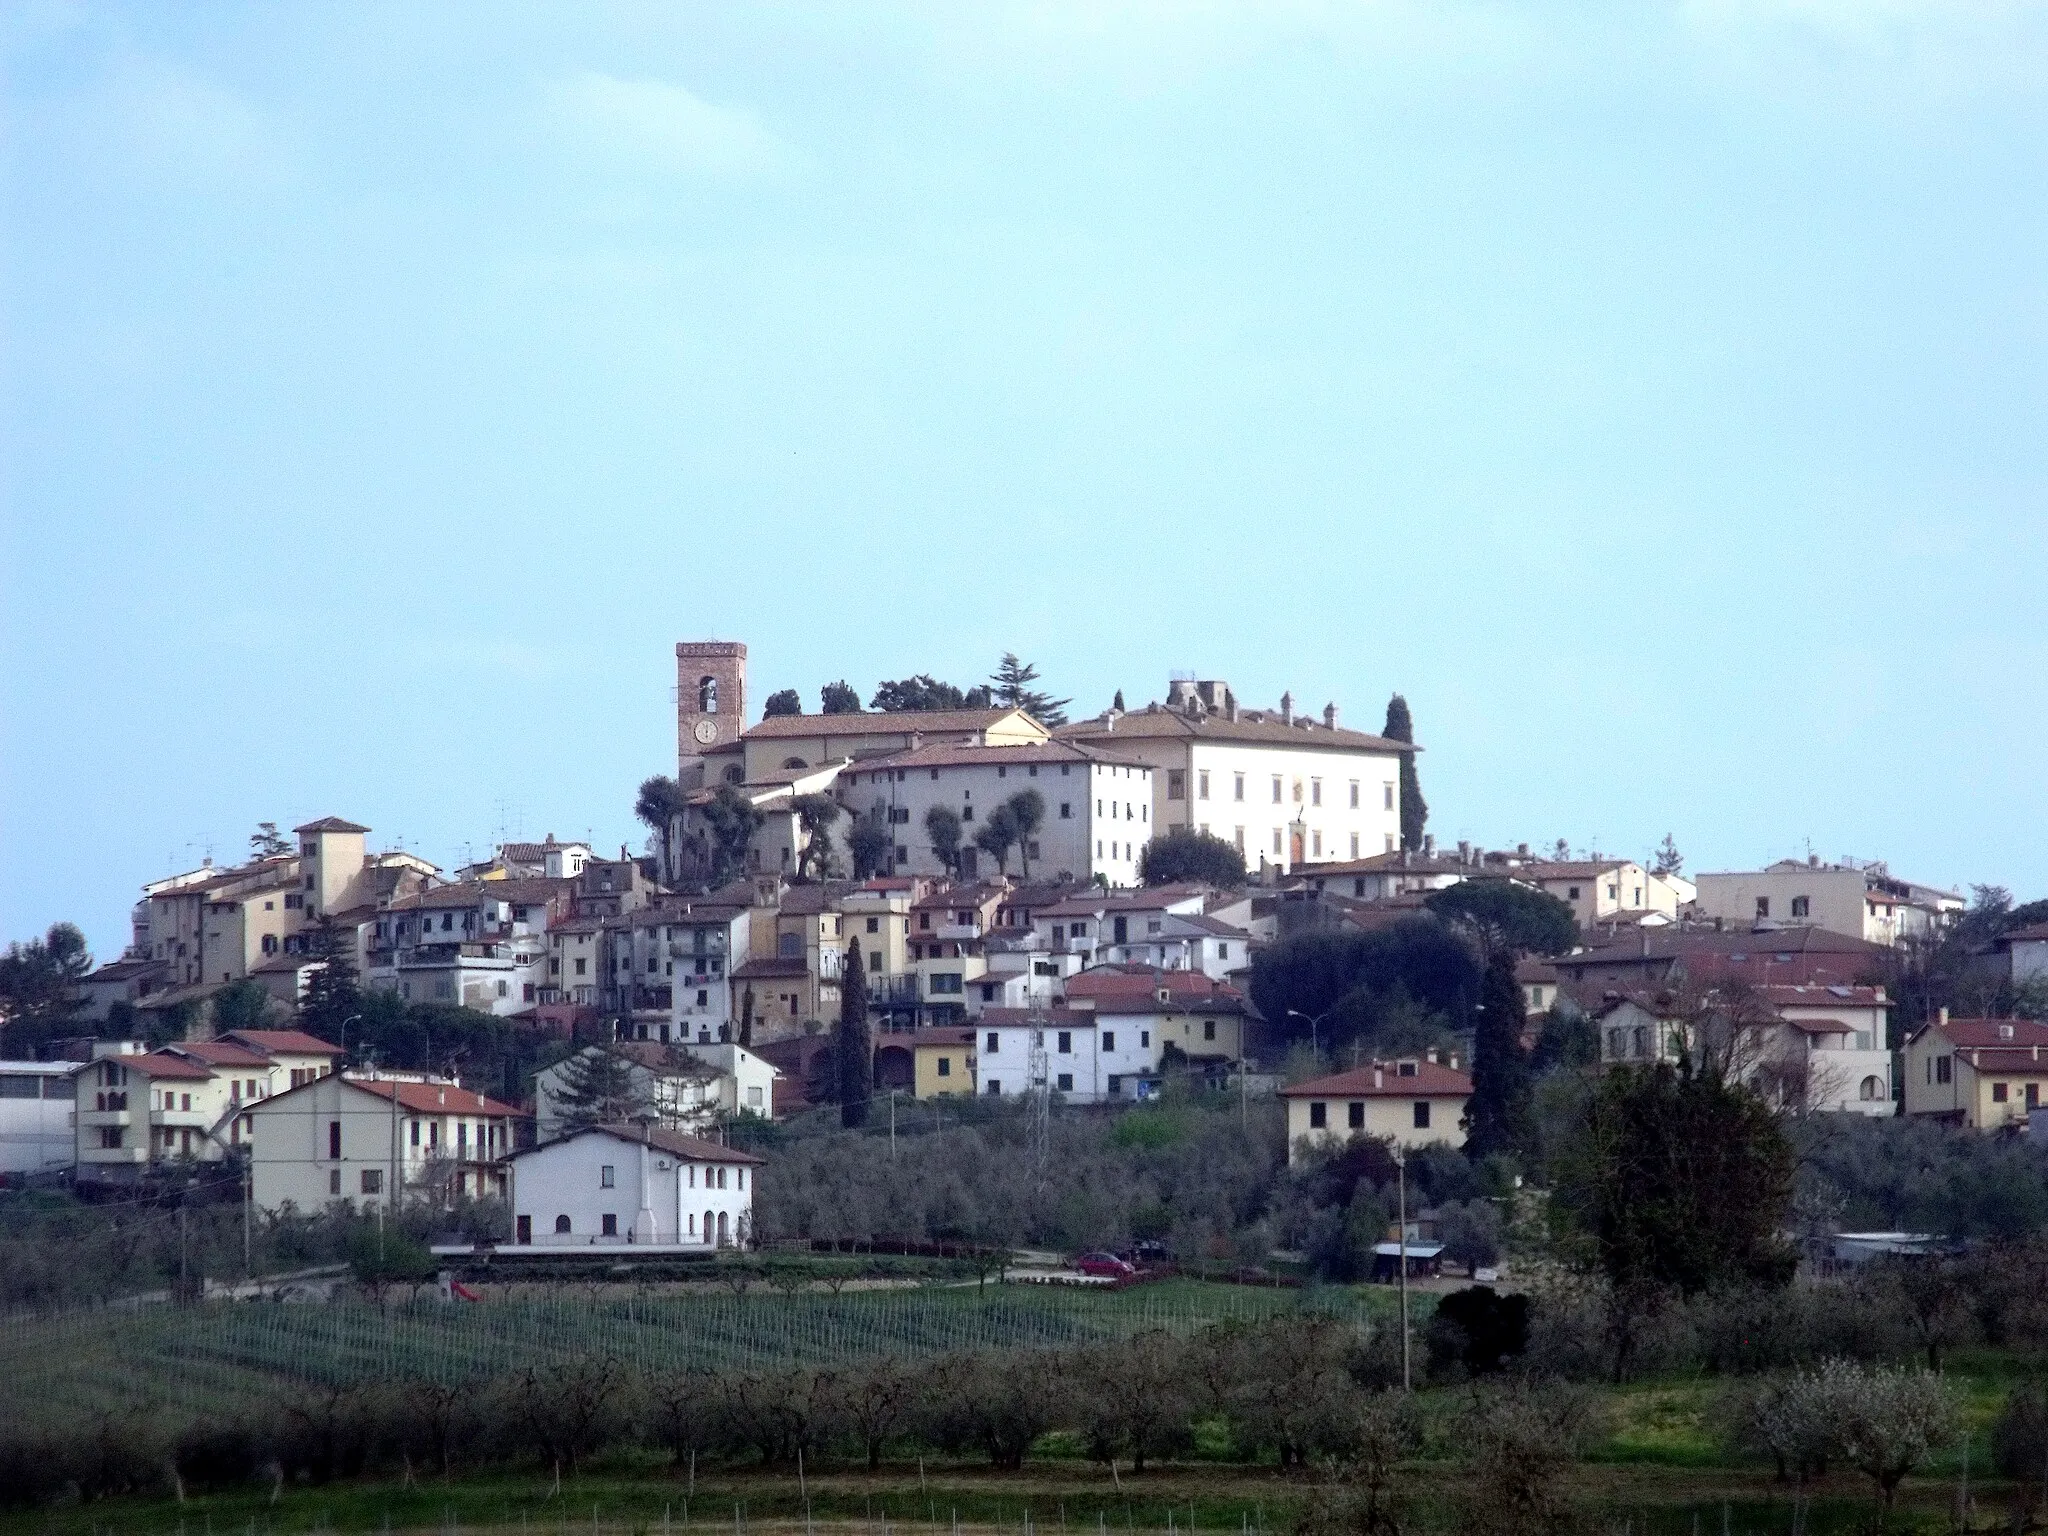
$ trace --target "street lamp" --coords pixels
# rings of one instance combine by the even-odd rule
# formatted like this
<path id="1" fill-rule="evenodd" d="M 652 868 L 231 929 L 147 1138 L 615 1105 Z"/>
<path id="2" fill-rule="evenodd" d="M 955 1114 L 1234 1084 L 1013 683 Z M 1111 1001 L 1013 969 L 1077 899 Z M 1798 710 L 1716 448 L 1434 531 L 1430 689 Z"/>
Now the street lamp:
<path id="1" fill-rule="evenodd" d="M 1287 1016 L 1299 1018 L 1310 1024 L 1311 1031 L 1312 1047 L 1320 1058 L 1318 1026 L 1334 1009 L 1334 1005 L 1311 1017 L 1296 1009 L 1290 1008 L 1286 1010 Z"/>

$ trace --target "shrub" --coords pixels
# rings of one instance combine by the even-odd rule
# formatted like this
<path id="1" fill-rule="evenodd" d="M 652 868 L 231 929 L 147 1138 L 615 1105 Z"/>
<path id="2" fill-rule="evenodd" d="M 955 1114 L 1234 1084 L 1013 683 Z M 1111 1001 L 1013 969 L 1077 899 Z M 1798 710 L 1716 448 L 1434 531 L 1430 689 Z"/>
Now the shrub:
<path id="1" fill-rule="evenodd" d="M 1474 1375 L 1496 1371 L 1526 1351 L 1530 1333 L 1530 1301 L 1526 1295 L 1500 1295 L 1490 1286 L 1473 1286 L 1441 1298 L 1426 1335 L 1432 1371 L 1455 1365 Z"/>

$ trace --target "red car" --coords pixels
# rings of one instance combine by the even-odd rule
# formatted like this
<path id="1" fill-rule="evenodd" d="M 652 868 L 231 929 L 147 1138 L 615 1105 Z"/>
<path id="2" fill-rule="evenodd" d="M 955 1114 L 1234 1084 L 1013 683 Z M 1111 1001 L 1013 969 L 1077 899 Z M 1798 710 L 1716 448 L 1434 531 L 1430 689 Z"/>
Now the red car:
<path id="1" fill-rule="evenodd" d="M 1125 1260 L 1107 1252 L 1093 1252 L 1081 1255 L 1075 1262 L 1075 1268 L 1084 1275 L 1127 1281 L 1135 1279 L 1138 1273 L 1135 1267 Z"/>

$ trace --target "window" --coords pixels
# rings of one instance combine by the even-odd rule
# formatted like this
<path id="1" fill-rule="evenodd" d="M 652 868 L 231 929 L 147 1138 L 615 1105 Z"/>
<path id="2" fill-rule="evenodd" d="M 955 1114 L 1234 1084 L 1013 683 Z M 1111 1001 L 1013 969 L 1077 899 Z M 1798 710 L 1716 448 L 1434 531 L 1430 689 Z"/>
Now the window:
<path id="1" fill-rule="evenodd" d="M 360 1186 L 362 1195 L 381 1195 L 383 1188 L 383 1169 L 363 1169 L 360 1176 Z"/>
<path id="2" fill-rule="evenodd" d="M 989 1055 L 999 1054 L 999 1034 L 994 1031 L 989 1031 L 986 1036 L 985 1053 Z"/>
<path id="3" fill-rule="evenodd" d="M 1101 1034 L 1101 1042 L 1100 1049 L 1104 1052 L 1115 1052 L 1115 1035 L 1113 1031 L 1106 1031 Z"/>
<path id="4" fill-rule="evenodd" d="M 604 1213 L 601 1218 L 601 1235 L 608 1236 L 616 1236 L 618 1231 L 617 1226 L 617 1216 L 613 1213 Z"/>
<path id="5" fill-rule="evenodd" d="M 1057 1090 L 1064 1093 L 1073 1092 L 1073 1075 L 1069 1073 L 1057 1074 L 1056 1085 Z"/>
<path id="6" fill-rule="evenodd" d="M 330 1170 L 329 1183 L 329 1195 L 339 1196 L 342 1192 L 342 1173 L 340 1169 Z"/>
<path id="7" fill-rule="evenodd" d="M 600 1188 L 615 1188 L 615 1165 L 600 1165 Z"/>
<path id="8" fill-rule="evenodd" d="M 936 1058 L 936 1075 L 941 1078 L 951 1077 L 951 1058 L 946 1056 Z"/>
<path id="9" fill-rule="evenodd" d="M 1992 1101 L 1996 1103 L 2004 1103 L 2008 1101 L 2008 1084 L 2002 1081 L 1992 1083 Z"/>
<path id="10" fill-rule="evenodd" d="M 876 917 L 870 917 L 866 919 L 866 932 L 874 934 L 879 932 L 879 919 Z"/>
<path id="11" fill-rule="evenodd" d="M 1944 1055 L 1934 1059 L 1933 1066 L 1935 1075 L 1934 1079 L 1936 1083 L 1945 1084 L 1952 1082 L 1952 1064 L 1950 1056 Z"/>
<path id="12" fill-rule="evenodd" d="M 1574 885 L 1568 887 L 1567 896 L 1567 900 L 1572 901 L 1578 901 L 1581 896 L 1581 887 Z"/>
<path id="13" fill-rule="evenodd" d="M 331 1120 L 328 1129 L 328 1158 L 338 1160 L 342 1155 L 342 1123 L 338 1120 Z"/>
<path id="14" fill-rule="evenodd" d="M 1309 1124 L 1312 1130 L 1326 1128 L 1327 1122 L 1327 1103 L 1320 1101 L 1311 1101 L 1309 1108 Z"/>
<path id="15" fill-rule="evenodd" d="M 935 973 L 930 976 L 930 992 L 935 995 L 960 995 L 963 990 L 961 973 Z"/>
<path id="16" fill-rule="evenodd" d="M 1310 778 L 1310 803 L 1314 806 L 1322 806 L 1322 783 L 1320 778 Z"/>
<path id="17" fill-rule="evenodd" d="M 1206 769 L 1198 772 L 1197 783 L 1197 798 L 1206 801 L 1210 799 L 1210 773 Z"/>
<path id="18" fill-rule="evenodd" d="M 1234 799 L 1239 802 L 1246 800 L 1246 775 L 1238 772 L 1234 777 Z"/>
<path id="19" fill-rule="evenodd" d="M 1214 1041 L 1216 1037 L 1216 1020 L 1207 1018 L 1203 1023 L 1203 1037 L 1205 1041 Z"/>
<path id="20" fill-rule="evenodd" d="M 1361 809 L 1360 781 L 1349 781 L 1348 790 L 1349 797 L 1348 804 L 1351 809 Z"/>
<path id="21" fill-rule="evenodd" d="M 1755 897 L 1755 916 L 1760 919 L 1767 919 L 1770 915 L 1770 898 L 1766 896 Z"/>
<path id="22" fill-rule="evenodd" d="M 1355 1130 L 1363 1129 L 1365 1122 L 1365 1104 L 1361 1101 L 1352 1101 L 1347 1104 L 1347 1120 L 1348 1128 Z"/>
<path id="23" fill-rule="evenodd" d="M 1071 802 L 1061 802 L 1059 814 L 1061 819 L 1071 819 Z"/>
<path id="24" fill-rule="evenodd" d="M 587 974 L 587 958 L 583 957 L 577 957 L 574 962 L 574 970 L 576 975 L 583 976 Z"/>
<path id="25" fill-rule="evenodd" d="M 571 1218 L 565 1214 L 558 1214 L 554 1222 L 554 1232 L 558 1235 L 568 1235 L 572 1232 Z"/>
<path id="26" fill-rule="evenodd" d="M 1354 861 L 1360 857 L 1360 835 L 1355 832 L 1350 835 L 1349 855 Z"/>
<path id="27" fill-rule="evenodd" d="M 1234 829 L 1234 845 L 1240 854 L 1245 852 L 1246 845 L 1245 828 L 1237 825 Z"/>
<path id="28" fill-rule="evenodd" d="M 2031 1082 L 2026 1085 L 2025 1101 L 2027 1109 L 2031 1111 L 2039 1107 L 2039 1084 Z"/>
<path id="29" fill-rule="evenodd" d="M 1000 1096 L 1002 1091 L 1000 1081 L 992 1079 L 987 1081 L 985 1090 L 986 1096 Z"/>
<path id="30" fill-rule="evenodd" d="M 1284 795 L 1282 777 L 1276 775 L 1271 778 L 1271 795 L 1272 803 L 1277 804 L 1283 803 Z"/>
<path id="31" fill-rule="evenodd" d="M 1425 1100 L 1414 1101 L 1413 1108 L 1413 1125 L 1415 1129 L 1429 1129 L 1431 1122 L 1430 1118 L 1431 1108 L 1430 1102 Z"/>
<path id="32" fill-rule="evenodd" d="M 1181 770 L 1169 770 L 1167 777 L 1167 799 L 1172 800 L 1181 800 L 1185 798 L 1185 773 Z"/>
<path id="33" fill-rule="evenodd" d="M 1810 897 L 1803 895 L 1792 897 L 1790 913 L 1793 918 L 1803 918 L 1810 915 Z"/>
<path id="34" fill-rule="evenodd" d="M 1058 1031 L 1057 1035 L 1056 1050 L 1058 1054 L 1072 1054 L 1072 1049 L 1071 1031 Z"/>
<path id="35" fill-rule="evenodd" d="M 1149 1049 L 1150 1039 L 1149 1034 L 1149 1030 L 1141 1030 L 1140 1043 L 1141 1049 Z"/>
<path id="36" fill-rule="evenodd" d="M 1312 833 L 1312 852 L 1313 856 L 1320 858 L 1322 854 L 1322 832 L 1318 829 Z"/>
<path id="37" fill-rule="evenodd" d="M 1875 1101 L 1882 1097 L 1882 1083 L 1878 1077 L 1871 1075 L 1864 1078 L 1860 1086 L 1859 1093 L 1860 1098 L 1866 1102 Z"/>
<path id="38" fill-rule="evenodd" d="M 1278 856 L 1282 851 L 1282 828 L 1275 827 L 1272 834 L 1272 852 Z"/>

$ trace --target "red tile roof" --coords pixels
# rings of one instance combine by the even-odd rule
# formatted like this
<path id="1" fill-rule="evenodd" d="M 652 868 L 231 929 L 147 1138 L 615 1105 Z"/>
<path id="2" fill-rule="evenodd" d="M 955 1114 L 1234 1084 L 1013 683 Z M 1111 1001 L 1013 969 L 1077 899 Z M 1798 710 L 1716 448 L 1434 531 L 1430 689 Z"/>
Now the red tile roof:
<path id="1" fill-rule="evenodd" d="M 365 834 L 369 832 L 370 828 L 339 818 L 330 816 L 292 828 L 297 834 L 320 833 L 344 833 Z"/>
<path id="2" fill-rule="evenodd" d="M 1148 709 L 1119 715 L 1112 723 L 1099 716 L 1059 728 L 1061 737 L 1113 744 L 1120 738 L 1191 738 L 1199 740 L 1231 741 L 1355 753 L 1396 754 L 1422 751 L 1419 746 L 1347 729 L 1326 727 L 1320 720 L 1298 715 L 1293 725 L 1259 711 L 1241 711 L 1236 721 L 1215 713 L 1192 717 L 1168 708 Z"/>
<path id="3" fill-rule="evenodd" d="M 336 1057 L 345 1054 L 341 1048 L 302 1031 L 294 1030 L 236 1030 L 219 1037 L 271 1055 L 284 1054 L 309 1054 Z"/>
<path id="4" fill-rule="evenodd" d="M 1014 716 L 1031 718 L 1013 707 L 979 710 L 957 710 L 785 715 L 767 717 L 743 733 L 746 740 L 835 737 L 866 735 L 907 735 L 914 731 L 934 733 L 983 731 Z"/>
<path id="5" fill-rule="evenodd" d="M 686 1160 L 698 1162 L 762 1165 L 766 1160 L 754 1154 L 721 1145 L 663 1127 L 628 1124 L 607 1124 L 570 1132 L 551 1141 L 513 1154 L 514 1158 L 531 1156 L 584 1135 L 601 1135 L 635 1146 L 644 1144 Z"/>
<path id="6" fill-rule="evenodd" d="M 138 1056 L 119 1056 L 104 1058 L 126 1068 L 139 1071 L 150 1077 L 198 1081 L 210 1081 L 214 1075 L 213 1069 L 205 1064 L 158 1051 Z"/>
<path id="7" fill-rule="evenodd" d="M 522 1112 L 517 1108 L 491 1099 L 459 1086 L 434 1083 L 419 1083 L 388 1080 L 366 1080 L 347 1076 L 343 1080 L 351 1086 L 388 1100 L 395 1097 L 400 1108 L 419 1113 L 446 1113 L 503 1117 L 517 1116 Z"/>
<path id="8" fill-rule="evenodd" d="M 1887 997 L 1882 987 L 1810 984 L 1806 985 L 1766 985 L 1755 987 L 1754 992 L 1761 1000 L 1778 1009 L 1790 1007 L 1887 1007 Z"/>
<path id="9" fill-rule="evenodd" d="M 1151 770 L 1150 766 L 1135 759 L 1064 741 L 1048 741 L 1030 744 L 939 743 L 859 761 L 853 771 L 857 774 L 873 770 L 965 767 L 1098 764 Z"/>
<path id="10" fill-rule="evenodd" d="M 186 1055 L 212 1065 L 223 1066 L 269 1066 L 273 1064 L 272 1058 L 263 1053 L 225 1039 L 209 1041 L 176 1042 L 164 1048 L 172 1053 Z"/>
<path id="11" fill-rule="evenodd" d="M 2030 1048 L 2048 1045 L 2048 1025 L 2025 1019 L 1951 1018 L 1946 1023 L 1933 1026 L 1956 1047 L 1963 1049 L 2004 1047 Z"/>
<path id="12" fill-rule="evenodd" d="M 1428 1097 L 1466 1097 L 1473 1091 L 1471 1077 L 1434 1062 L 1413 1061 L 1413 1075 L 1402 1076 L 1397 1062 L 1375 1062 L 1372 1066 L 1302 1082 L 1281 1091 L 1284 1098 Z"/>

